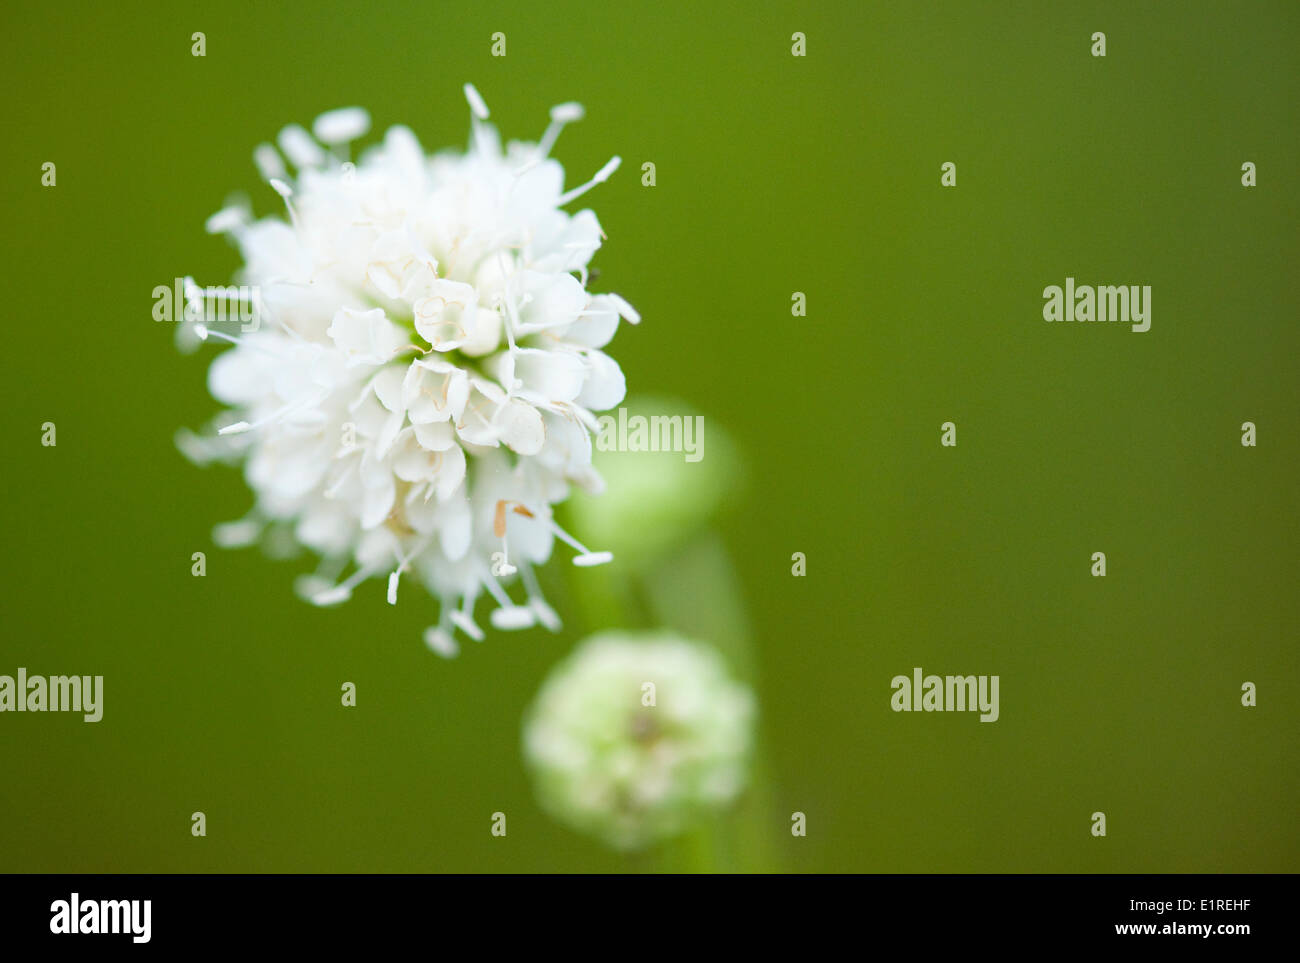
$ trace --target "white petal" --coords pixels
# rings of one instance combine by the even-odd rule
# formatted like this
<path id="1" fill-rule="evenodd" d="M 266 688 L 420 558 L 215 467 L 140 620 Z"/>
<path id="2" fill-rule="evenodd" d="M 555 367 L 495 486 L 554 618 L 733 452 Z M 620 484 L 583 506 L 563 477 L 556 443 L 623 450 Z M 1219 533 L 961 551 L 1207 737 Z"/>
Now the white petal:
<path id="1" fill-rule="evenodd" d="M 459 419 L 463 412 L 469 389 L 467 375 L 454 365 L 435 357 L 417 360 L 410 365 L 403 382 L 402 398 L 413 424 L 443 421 L 453 418 Z"/>
<path id="2" fill-rule="evenodd" d="M 365 271 L 367 279 L 387 298 L 395 299 L 403 296 L 404 292 L 432 284 L 436 277 L 437 262 L 406 227 L 380 233 L 371 246 Z"/>
<path id="3" fill-rule="evenodd" d="M 429 451 L 440 452 L 445 451 L 455 445 L 455 431 L 450 422 L 415 423 L 414 427 L 414 434 L 420 446 Z"/>
<path id="4" fill-rule="evenodd" d="M 254 350 L 243 350 L 239 347 L 223 352 L 214 359 L 208 371 L 208 386 L 211 393 L 216 399 L 226 404 L 235 405 L 247 404 L 265 395 L 271 389 L 267 377 L 266 363 L 269 359 Z"/>
<path id="5" fill-rule="evenodd" d="M 466 477 L 466 458 L 463 450 L 459 445 L 455 445 L 444 452 L 440 453 L 440 461 L 437 467 L 438 476 L 436 486 L 436 494 L 439 501 L 447 502 L 460 486 Z"/>
<path id="6" fill-rule="evenodd" d="M 515 376 L 523 382 L 521 391 L 529 393 L 550 403 L 567 403 L 577 398 L 583 387 L 586 370 L 582 358 L 575 353 L 557 350 L 519 349 L 515 354 Z"/>
<path id="7" fill-rule="evenodd" d="M 448 402 L 453 418 L 458 420 L 462 418 L 468 399 L 470 391 L 469 380 L 463 371 L 458 370 L 452 375 L 448 391 Z"/>
<path id="8" fill-rule="evenodd" d="M 617 363 L 607 355 L 597 350 L 587 351 L 587 358 L 590 368 L 587 379 L 577 401 L 581 405 L 596 411 L 611 409 L 621 403 L 626 395 L 626 384 L 624 376 Z"/>
<path id="9" fill-rule="evenodd" d="M 505 399 L 505 394 L 497 385 L 482 378 L 474 377 L 470 379 L 470 394 L 461 419 L 456 422 L 457 433 L 464 441 L 472 445 L 495 447 L 500 443 L 500 430 L 493 420 Z"/>
<path id="10" fill-rule="evenodd" d="M 371 529 L 380 525 L 388 516 L 392 509 L 395 497 L 395 487 L 390 474 L 386 483 L 372 488 L 368 488 L 364 490 L 361 518 L 361 524 L 364 529 Z"/>
<path id="11" fill-rule="evenodd" d="M 529 403 L 513 399 L 501 407 L 493 420 L 500 434 L 501 441 L 520 455 L 535 455 L 541 450 L 545 441 L 545 430 L 540 412 Z"/>
<path id="12" fill-rule="evenodd" d="M 617 329 L 620 315 L 617 308 L 610 297 L 606 295 L 593 297 L 579 319 L 562 332 L 562 340 L 592 348 L 602 348 L 612 339 Z"/>
<path id="13" fill-rule="evenodd" d="M 385 421 L 375 441 L 377 454 L 381 457 L 386 455 L 400 433 L 405 417 L 403 411 L 391 412 Z"/>
<path id="14" fill-rule="evenodd" d="M 479 303 L 473 315 L 472 328 L 469 332 L 469 337 L 460 345 L 459 350 L 470 357 L 480 357 L 496 350 L 502 341 L 503 322 L 501 314 L 497 310 L 485 307 Z"/>
<path id="15" fill-rule="evenodd" d="M 532 248 L 533 266 L 539 269 L 567 272 L 584 268 L 601 245 L 603 237 L 601 228 L 593 211 L 585 209 L 570 217 L 564 211 L 555 211 L 539 229 Z"/>
<path id="16" fill-rule="evenodd" d="M 380 371 L 373 380 L 373 386 L 376 396 L 384 407 L 391 412 L 404 413 L 405 409 L 403 402 L 403 382 L 406 372 L 399 366 L 390 366 Z"/>
<path id="17" fill-rule="evenodd" d="M 416 437 L 413 429 L 409 428 L 400 433 L 393 450 L 391 460 L 393 473 L 404 482 L 419 482 L 429 480 L 433 477 L 432 462 L 429 451 L 423 448 Z"/>
<path id="18" fill-rule="evenodd" d="M 559 327 L 573 323 L 585 308 L 588 299 L 580 281 L 569 274 L 546 274 L 530 271 L 524 275 L 524 289 L 529 298 L 528 302 L 519 306 L 518 311 L 520 325 L 519 334 Z"/>
<path id="19" fill-rule="evenodd" d="M 429 295 L 416 300 L 413 306 L 416 331 L 430 343 L 435 350 L 452 350 L 469 339 L 474 330 L 475 314 L 477 307 L 477 293 L 471 285 L 461 282 L 440 279 L 432 283 Z"/>
<path id="20" fill-rule="evenodd" d="M 326 333 L 347 357 L 349 364 L 363 364 L 376 365 L 386 363 L 407 341 L 401 329 L 387 318 L 383 310 L 378 308 L 365 311 L 344 307 L 335 314 Z"/>

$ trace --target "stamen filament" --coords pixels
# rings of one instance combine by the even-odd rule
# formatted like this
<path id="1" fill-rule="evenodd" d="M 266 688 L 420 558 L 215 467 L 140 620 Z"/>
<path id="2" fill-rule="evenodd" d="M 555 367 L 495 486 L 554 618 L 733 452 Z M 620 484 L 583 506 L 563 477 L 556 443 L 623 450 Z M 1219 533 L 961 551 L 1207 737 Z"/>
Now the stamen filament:
<path id="1" fill-rule="evenodd" d="M 557 202 L 557 206 L 563 206 L 599 184 L 605 182 L 621 164 L 620 156 L 614 156 L 593 178 L 584 184 L 562 195 Z"/>

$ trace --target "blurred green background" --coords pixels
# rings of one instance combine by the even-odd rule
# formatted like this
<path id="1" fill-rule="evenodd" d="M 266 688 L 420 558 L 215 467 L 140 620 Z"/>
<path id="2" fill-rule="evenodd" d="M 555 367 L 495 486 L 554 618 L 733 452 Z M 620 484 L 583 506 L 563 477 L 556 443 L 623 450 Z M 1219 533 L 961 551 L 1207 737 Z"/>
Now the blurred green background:
<path id="1" fill-rule="evenodd" d="M 602 871 L 649 868 L 557 826 L 537 809 L 520 756 L 519 717 L 550 666 L 601 621 L 560 590 L 564 633 L 495 634 L 445 663 L 419 641 L 437 606 L 411 585 L 392 609 L 375 581 L 340 609 L 316 610 L 293 596 L 293 576 L 311 566 L 213 547 L 211 525 L 243 515 L 252 499 L 237 471 L 191 467 L 172 446 L 178 426 L 198 427 L 217 409 L 204 384 L 213 349 L 183 357 L 151 314 L 153 287 L 189 273 L 206 285 L 229 282 L 237 256 L 201 227 L 232 191 L 248 190 L 260 215 L 280 207 L 251 164 L 252 146 L 337 105 L 367 106 L 376 128 L 409 123 L 427 148 L 464 144 L 468 120 L 460 85 L 475 82 L 506 136 L 537 138 L 552 103 L 583 101 L 588 119 L 566 130 L 555 152 L 576 184 L 618 152 L 626 166 L 589 198 L 608 236 L 595 289 L 623 293 L 645 316 L 612 343 L 633 392 L 684 399 L 732 438 L 742 465 L 714 529 L 735 567 L 761 706 L 766 788 L 746 805 L 769 832 L 766 865 L 797 871 L 1300 871 L 1297 615 L 1297 183 L 1300 5 L 1281 3 L 536 4 L 198 4 L 179 10 L 132 3 L 5 6 L 2 23 L 9 320 L 3 353 L 3 672 L 104 674 L 104 721 L 59 714 L 0 715 L 0 871 Z M 1152 284 L 1153 327 L 1045 325 L 1040 290 L 1070 275 L 1082 282 Z M 912 670 L 1001 675 L 1001 719 L 890 712 L 890 678 Z M 709 610 L 709 587 L 683 585 L 680 612 Z M 957 422 L 958 448 L 940 448 L 939 425 Z M 958 164 L 957 189 L 939 188 L 942 162 Z M 358 684 L 358 708 L 339 706 L 341 682 Z M 1089 577 L 1091 552 L 1108 554 L 1107 578 Z M 1108 57 L 1089 56 L 1092 31 L 1107 32 Z M 508 837 L 489 835 L 490 813 L 508 813 Z M 1259 447 L 1239 445 L 1244 420 L 1258 423 Z M 792 811 L 808 814 L 808 837 L 790 837 Z M 790 317 L 791 292 L 807 293 L 808 317 Z M 192 552 L 208 552 L 207 578 L 190 576 Z M 1259 187 L 1240 186 L 1242 162 L 1257 163 Z M 1089 835 L 1093 811 L 1107 812 L 1108 837 Z M 208 837 L 190 836 L 192 811 L 207 813 Z M 1245 680 L 1258 685 L 1258 708 L 1238 703 Z M 58 447 L 39 445 L 44 421 L 57 423 Z M 207 57 L 191 57 L 191 32 L 206 33 Z M 44 161 L 57 163 L 57 188 L 39 184 Z M 507 57 L 488 55 L 496 30 L 507 33 Z M 807 34 L 807 57 L 790 56 L 792 32 Z M 640 185 L 642 162 L 657 163 L 657 187 Z M 807 577 L 791 577 L 794 551 L 807 553 Z"/>

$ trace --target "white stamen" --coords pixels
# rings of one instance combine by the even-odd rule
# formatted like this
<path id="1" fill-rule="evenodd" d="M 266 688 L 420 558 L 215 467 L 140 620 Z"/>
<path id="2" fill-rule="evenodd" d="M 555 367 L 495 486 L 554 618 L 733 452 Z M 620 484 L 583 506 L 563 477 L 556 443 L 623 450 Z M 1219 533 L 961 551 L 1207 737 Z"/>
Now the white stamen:
<path id="1" fill-rule="evenodd" d="M 601 168 L 593 178 L 586 183 L 562 195 L 556 202 L 557 207 L 561 207 L 585 193 L 597 185 L 606 181 L 621 164 L 620 156 L 615 156 Z"/>
<path id="2" fill-rule="evenodd" d="M 325 607 L 343 602 L 350 598 L 351 591 L 341 586 L 336 586 L 314 596 L 311 600 L 315 605 Z"/>
<path id="3" fill-rule="evenodd" d="M 204 291 L 194 282 L 193 278 L 187 276 L 184 280 L 183 296 L 185 300 L 184 319 L 189 320 L 195 317 L 207 318 L 207 311 Z"/>
<path id="4" fill-rule="evenodd" d="M 205 231 L 210 234 L 226 233 L 242 226 L 246 220 L 246 212 L 240 207 L 226 207 L 210 216 L 205 223 Z"/>
<path id="5" fill-rule="evenodd" d="M 562 627 L 562 623 L 556 612 L 542 598 L 534 597 L 529 599 L 528 604 L 535 614 L 539 622 L 550 632 L 557 633 Z"/>
<path id="6" fill-rule="evenodd" d="M 623 298 L 619 295 L 615 294 L 609 294 L 608 297 L 615 302 L 619 315 L 632 324 L 639 324 L 641 320 L 640 314 Z"/>
<path id="7" fill-rule="evenodd" d="M 309 285 L 292 281 L 286 277 L 274 276 L 268 278 L 255 288 L 255 303 L 258 318 L 265 317 L 270 318 L 283 332 L 294 340 L 300 342 L 304 341 L 303 336 L 270 311 L 264 299 L 262 292 L 274 286 L 308 288 Z"/>
<path id="8" fill-rule="evenodd" d="M 581 567 L 588 567 L 603 564 L 613 560 L 613 554 L 607 551 L 593 552 L 566 532 L 550 517 L 544 520 L 560 539 L 581 553 L 572 560 L 574 564 Z"/>
<path id="9" fill-rule="evenodd" d="M 513 606 L 503 607 L 493 610 L 490 617 L 493 626 L 502 631 L 509 631 L 525 629 L 535 624 L 536 616 L 533 610 L 524 606 Z"/>
<path id="10" fill-rule="evenodd" d="M 281 359 L 283 355 L 267 347 L 261 342 L 249 340 L 211 329 L 201 322 L 196 322 L 193 327 L 196 335 L 203 341 L 214 338 L 234 344 L 238 344 L 257 351 L 270 357 Z"/>
<path id="11" fill-rule="evenodd" d="M 352 590 L 355 586 L 373 574 L 373 568 L 361 568 L 343 582 L 314 596 L 310 601 L 319 606 L 326 606 L 345 601 L 351 596 Z"/>
<path id="12" fill-rule="evenodd" d="M 368 112 L 358 106 L 328 111 L 317 117 L 313 124 L 312 132 L 318 141 L 333 146 L 344 144 L 363 136 L 369 131 L 371 122 Z"/>
<path id="13" fill-rule="evenodd" d="M 488 134 L 491 126 L 474 117 L 471 123 L 472 151 L 481 156 L 491 156 L 493 143 Z M 518 181 L 512 181 L 511 190 L 513 190 L 513 184 Z"/>
<path id="14" fill-rule="evenodd" d="M 213 461 L 229 459 L 232 452 L 231 446 L 214 438 L 201 436 L 187 429 L 182 428 L 177 431 L 174 438 L 177 446 L 185 457 L 195 464 L 204 465 Z"/>
<path id="15" fill-rule="evenodd" d="M 255 165 L 264 180 L 281 179 L 287 177 L 287 172 L 279 154 L 271 144 L 263 143 L 254 150 L 253 157 Z"/>
<path id="16" fill-rule="evenodd" d="M 541 156 L 536 156 L 513 172 L 513 177 L 517 179 L 521 177 L 539 165 L 544 158 Z"/>
<path id="17" fill-rule="evenodd" d="M 224 287 L 218 286 L 205 289 L 186 284 L 186 298 L 189 305 L 206 312 L 206 300 L 220 301 L 224 305 L 247 303 L 255 307 L 259 305 L 257 289 L 245 290 L 242 286 L 238 287 L 234 286 Z"/>
<path id="18" fill-rule="evenodd" d="M 431 539 L 424 539 L 414 545 L 409 555 L 399 551 L 395 553 L 398 564 L 397 568 L 390 574 L 388 583 L 387 600 L 389 605 L 396 605 L 398 584 L 401 574 L 408 569 L 412 559 L 421 554 L 427 546 Z"/>
<path id="19" fill-rule="evenodd" d="M 328 498 L 336 498 L 351 474 L 356 471 L 361 459 L 359 458 L 347 462 L 343 470 L 333 482 L 322 493 Z M 361 448 L 352 448 L 341 452 L 334 457 L 343 458 L 354 453 L 360 453 Z"/>
<path id="20" fill-rule="evenodd" d="M 303 574 L 294 579 L 294 591 L 301 598 L 310 602 L 316 596 L 331 589 L 335 580 L 318 574 Z"/>
<path id="21" fill-rule="evenodd" d="M 245 547 L 256 542 L 261 533 L 262 525 L 259 520 L 252 518 L 244 518 L 233 521 L 222 523 L 215 526 L 212 533 L 214 543 L 223 548 L 236 548 Z"/>
<path id="22" fill-rule="evenodd" d="M 538 146 L 537 157 L 538 161 L 548 156 L 563 128 L 566 124 L 580 120 L 584 115 L 584 109 L 579 103 L 569 102 L 553 107 L 550 112 L 551 121 Z"/>
<path id="23" fill-rule="evenodd" d="M 425 630 L 424 639 L 427 646 L 435 653 L 445 658 L 452 658 L 458 655 L 459 647 L 452 635 L 440 626 L 431 626 Z"/>
<path id="24" fill-rule="evenodd" d="M 292 124 L 282 129 L 277 138 L 277 142 L 286 157 L 300 170 L 321 165 L 325 160 L 325 153 L 306 131 L 300 125 Z"/>
<path id="25" fill-rule="evenodd" d="M 535 623 L 535 615 L 532 610 L 524 606 L 516 606 L 494 578 L 489 577 L 483 582 L 494 599 L 500 607 L 491 613 L 490 620 L 495 628 L 505 631 L 527 628 Z"/>
<path id="26" fill-rule="evenodd" d="M 507 278 L 505 288 L 505 303 L 507 310 L 507 316 L 504 320 L 503 326 L 507 339 L 509 352 L 513 355 L 517 350 L 514 331 L 519 325 L 517 309 L 512 291 L 512 286 L 517 273 L 511 272 Z M 499 252 L 498 256 L 502 259 L 503 273 L 509 266 L 505 259 L 505 252 Z"/>
<path id="27" fill-rule="evenodd" d="M 241 433 L 257 429 L 274 422 L 280 420 L 297 410 L 317 404 L 325 398 L 324 394 L 310 397 L 287 404 L 259 421 L 252 423 L 240 421 L 222 428 L 218 431 L 218 435 Z"/>
<path id="28" fill-rule="evenodd" d="M 468 82 L 463 86 L 464 94 L 475 118 L 479 120 L 487 120 L 490 115 L 488 107 L 482 97 L 473 84 Z"/>
<path id="29" fill-rule="evenodd" d="M 498 572 L 498 577 L 508 577 L 517 573 L 518 569 L 509 563 L 508 544 L 508 536 L 504 534 L 502 538 L 503 556 Z"/>
<path id="30" fill-rule="evenodd" d="M 552 107 L 550 111 L 550 117 L 552 121 L 565 124 L 581 120 L 585 115 L 585 110 L 581 104 L 576 102 L 567 102 Z"/>
<path id="31" fill-rule="evenodd" d="M 296 594 L 308 601 L 320 593 L 330 591 L 338 577 L 347 566 L 346 558 L 328 556 L 323 558 L 314 573 L 301 575 L 295 581 L 294 586 Z"/>
<path id="32" fill-rule="evenodd" d="M 551 632 L 558 632 L 562 624 L 558 616 L 545 600 L 539 584 L 531 566 L 525 565 L 520 573 L 528 595 L 528 605 L 536 615 L 539 622 Z"/>
<path id="33" fill-rule="evenodd" d="M 514 604 L 508 595 L 498 583 L 494 577 L 488 576 L 488 578 L 484 579 L 484 584 L 489 593 L 498 604 L 503 607 L 514 607 Z"/>
<path id="34" fill-rule="evenodd" d="M 566 406 L 566 408 L 578 422 L 594 433 L 599 433 L 600 428 L 600 424 L 599 420 L 594 413 L 581 406 L 575 405 Z"/>
<path id="35" fill-rule="evenodd" d="M 483 641 L 485 636 L 483 631 L 472 619 L 468 614 L 462 611 L 452 610 L 449 615 L 450 620 L 467 635 L 475 641 Z"/>
<path id="36" fill-rule="evenodd" d="M 278 179 L 271 179 L 268 184 L 283 198 L 290 221 L 296 231 L 300 228 L 295 206 L 292 201 L 293 190 L 291 186 Z"/>
<path id="37" fill-rule="evenodd" d="M 238 337 L 224 332 L 210 329 L 204 324 L 200 322 L 194 325 L 195 330 L 201 339 L 206 340 L 210 337 L 236 344 L 244 344 L 244 339 Z"/>

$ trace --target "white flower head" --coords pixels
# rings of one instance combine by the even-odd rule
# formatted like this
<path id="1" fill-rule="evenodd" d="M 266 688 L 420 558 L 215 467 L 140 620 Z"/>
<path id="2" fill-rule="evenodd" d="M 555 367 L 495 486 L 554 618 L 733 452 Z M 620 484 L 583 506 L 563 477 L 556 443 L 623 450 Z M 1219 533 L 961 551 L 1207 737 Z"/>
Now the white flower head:
<path id="1" fill-rule="evenodd" d="M 666 632 L 642 634 L 603 632 L 589 638 L 546 678 L 524 724 L 524 754 L 534 776 L 540 802 L 556 819 L 621 849 L 637 849 L 685 831 L 706 814 L 731 804 L 744 789 L 752 747 L 755 706 L 751 690 L 730 678 L 720 657 L 711 649 Z"/>
<path id="2" fill-rule="evenodd" d="M 364 580 L 387 576 L 387 600 L 394 605 L 402 575 L 417 579 L 440 601 L 440 616 L 424 637 L 434 652 L 455 655 L 457 632 L 482 639 L 473 611 L 481 594 L 492 602 L 491 624 L 501 630 L 560 624 L 538 589 L 533 567 L 547 562 L 556 537 L 574 549 L 579 566 L 609 561 L 610 553 L 589 551 L 554 523 L 551 507 L 568 497 L 571 483 L 596 492 L 603 484 L 590 464 L 595 412 L 623 401 L 623 372 L 604 350 L 620 320 L 640 320 L 622 297 L 587 292 L 587 264 L 605 237 L 593 212 L 563 209 L 615 170 L 618 157 L 582 186 L 564 191 L 564 169 L 548 155 L 564 125 L 582 116 L 576 104 L 558 106 L 540 143 L 501 142 L 479 93 L 466 84 L 472 116 L 469 149 L 427 156 L 410 130 L 399 125 L 352 162 L 347 145 L 369 129 L 369 116 L 358 107 L 327 112 L 308 130 L 292 124 L 254 152 L 256 165 L 287 206 L 287 216 L 252 220 L 243 209 L 219 212 L 207 226 L 230 237 L 244 257 L 240 282 L 255 291 L 260 325 L 238 337 L 192 321 L 184 337 L 234 342 L 209 369 L 209 390 L 231 409 L 218 417 L 208 437 L 183 432 L 177 442 L 195 460 L 242 461 L 256 502 L 248 518 L 218 528 L 224 545 L 255 540 L 267 525 L 291 530 L 296 541 L 323 556 L 322 570 L 299 581 L 299 591 L 321 606 L 343 602 Z"/>

